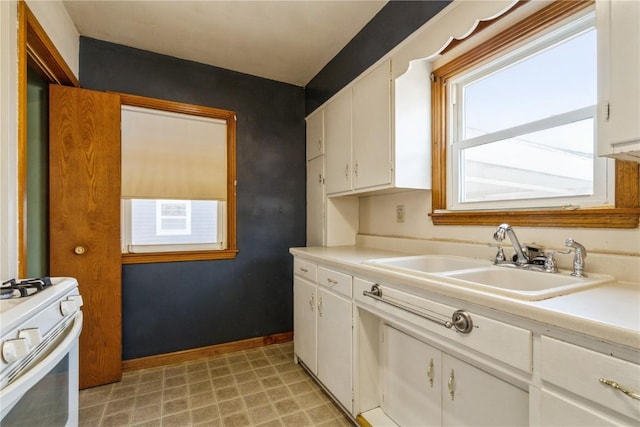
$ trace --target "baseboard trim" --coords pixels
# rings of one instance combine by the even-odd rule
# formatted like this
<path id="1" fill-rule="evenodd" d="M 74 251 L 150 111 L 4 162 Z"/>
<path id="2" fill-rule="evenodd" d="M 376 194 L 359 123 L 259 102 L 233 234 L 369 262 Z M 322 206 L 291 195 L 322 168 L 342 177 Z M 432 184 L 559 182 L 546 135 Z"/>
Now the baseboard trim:
<path id="1" fill-rule="evenodd" d="M 289 342 L 293 340 L 293 332 L 286 332 L 277 334 L 220 344 L 182 351 L 126 360 L 122 361 L 122 371 L 130 371 L 189 361 L 231 352 L 251 349 L 273 344 Z"/>

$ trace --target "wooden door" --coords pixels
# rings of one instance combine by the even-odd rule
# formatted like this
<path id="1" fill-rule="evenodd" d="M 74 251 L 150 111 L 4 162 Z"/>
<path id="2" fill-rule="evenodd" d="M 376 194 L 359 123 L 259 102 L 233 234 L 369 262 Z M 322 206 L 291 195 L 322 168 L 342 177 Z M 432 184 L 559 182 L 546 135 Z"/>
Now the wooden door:
<path id="1" fill-rule="evenodd" d="M 50 85 L 50 275 L 55 276 L 68 276 L 77 278 L 83 301 L 84 326 L 80 338 L 80 389 L 118 381 L 121 377 L 121 261 L 120 238 L 120 99 L 117 95 L 55 85 Z"/>

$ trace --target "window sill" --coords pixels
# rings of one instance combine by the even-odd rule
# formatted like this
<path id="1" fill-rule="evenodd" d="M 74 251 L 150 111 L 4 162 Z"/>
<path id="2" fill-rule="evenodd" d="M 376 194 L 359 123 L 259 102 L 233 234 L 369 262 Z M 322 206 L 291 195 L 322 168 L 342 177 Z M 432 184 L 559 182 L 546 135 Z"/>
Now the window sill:
<path id="1" fill-rule="evenodd" d="M 126 254 L 122 254 L 122 264 L 160 263 L 169 262 L 194 261 L 207 260 L 230 259 L 235 259 L 239 250 L 235 249 L 226 249 L 228 250 L 204 251 L 165 252 L 157 253 L 148 253 Z"/>
<path id="2" fill-rule="evenodd" d="M 494 226 L 507 221 L 510 225 L 540 227 L 564 227 L 587 228 L 618 228 L 629 229 L 638 228 L 640 216 L 640 208 L 611 208 L 609 209 L 591 209 L 564 211 L 551 211 L 547 210 L 533 211 L 473 211 L 445 212 L 441 211 L 429 213 L 434 225 L 459 225 Z"/>

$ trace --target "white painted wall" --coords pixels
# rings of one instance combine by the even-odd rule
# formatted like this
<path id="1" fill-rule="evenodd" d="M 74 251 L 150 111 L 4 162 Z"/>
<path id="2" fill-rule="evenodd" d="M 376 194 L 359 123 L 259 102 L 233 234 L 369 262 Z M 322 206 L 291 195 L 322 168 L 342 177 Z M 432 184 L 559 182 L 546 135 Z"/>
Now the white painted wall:
<path id="1" fill-rule="evenodd" d="M 431 211 L 431 192 L 416 190 L 398 193 L 360 198 L 359 217 L 359 233 L 381 236 L 407 237 L 419 239 L 444 240 L 483 244 L 495 244 L 492 238 L 493 233 L 499 224 L 490 227 L 480 226 L 434 226 L 428 215 Z M 547 248 L 563 248 L 564 238 L 571 237 L 584 245 L 588 251 L 596 253 L 625 254 L 640 257 L 640 229 L 607 229 L 517 227 L 513 226 L 520 242 L 535 243 Z M 396 205 L 404 205 L 405 215 L 405 223 L 396 223 Z M 505 215 L 503 222 L 509 223 L 509 218 Z M 640 258 L 638 258 L 638 268 L 640 271 Z"/>
<path id="2" fill-rule="evenodd" d="M 17 131 L 18 91 L 17 36 L 17 0 L 0 0 L 0 72 L 0 280 L 4 281 L 17 275 L 18 270 L 17 239 Z M 61 1 L 57 0 L 39 1 L 32 0 L 26 2 L 76 77 L 79 75 L 79 35 Z"/>
<path id="3" fill-rule="evenodd" d="M 17 3 L 13 1 L 0 1 L 0 66 L 0 280 L 4 281 L 15 276 L 17 272 L 17 127 Z"/>
<path id="4" fill-rule="evenodd" d="M 72 20 L 66 10 L 62 2 L 58 0 L 26 0 L 26 3 L 58 50 L 61 55 L 77 79 L 79 75 L 79 34 Z"/>

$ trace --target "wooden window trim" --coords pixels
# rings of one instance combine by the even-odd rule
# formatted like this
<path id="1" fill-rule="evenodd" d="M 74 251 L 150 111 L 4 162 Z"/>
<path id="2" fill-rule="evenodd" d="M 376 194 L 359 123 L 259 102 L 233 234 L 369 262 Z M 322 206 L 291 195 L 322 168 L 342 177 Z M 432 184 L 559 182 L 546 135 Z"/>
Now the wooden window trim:
<path id="1" fill-rule="evenodd" d="M 211 118 L 225 120 L 227 124 L 227 248 L 223 250 L 189 251 L 128 254 L 122 254 L 122 264 L 152 263 L 184 261 L 226 259 L 232 259 L 237 256 L 236 215 L 236 113 L 232 111 L 140 96 L 119 93 L 122 105 L 146 108 Z"/>
<path id="2" fill-rule="evenodd" d="M 18 5 L 18 130 L 17 167 L 18 173 L 17 182 L 18 192 L 17 196 L 18 234 L 18 277 L 26 277 L 27 271 L 27 252 L 26 231 L 27 221 L 26 217 L 27 165 L 27 65 L 31 66 L 48 82 L 67 86 L 80 87 L 79 82 L 24 0 L 19 0 Z"/>
<path id="3" fill-rule="evenodd" d="M 640 216 L 640 173 L 640 164 L 615 160 L 615 207 L 602 209 L 581 209 L 569 211 L 553 210 L 460 211 L 446 211 L 447 157 L 447 94 L 446 83 L 448 79 L 484 61 L 491 56 L 497 55 L 524 39 L 539 33 L 566 18 L 593 5 L 594 0 L 579 0 L 577 1 L 557 1 L 526 18 L 487 41 L 461 55 L 434 71 L 431 85 L 432 97 L 432 209 L 430 215 L 434 225 L 493 225 L 508 220 L 510 224 L 521 226 L 603 228 L 637 228 Z"/>

